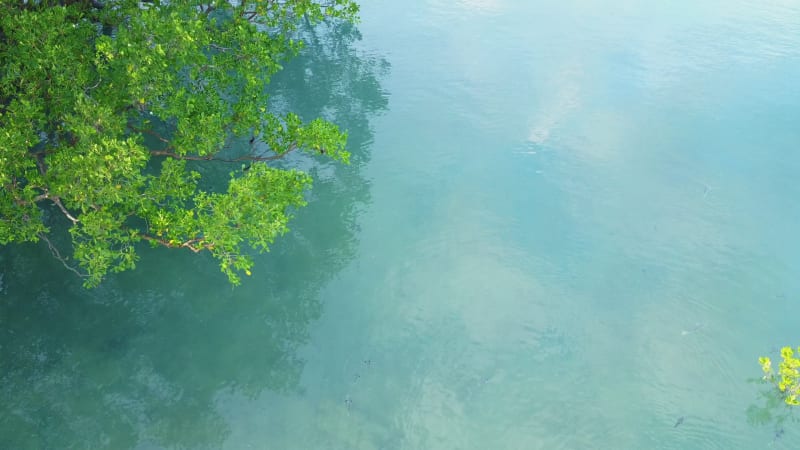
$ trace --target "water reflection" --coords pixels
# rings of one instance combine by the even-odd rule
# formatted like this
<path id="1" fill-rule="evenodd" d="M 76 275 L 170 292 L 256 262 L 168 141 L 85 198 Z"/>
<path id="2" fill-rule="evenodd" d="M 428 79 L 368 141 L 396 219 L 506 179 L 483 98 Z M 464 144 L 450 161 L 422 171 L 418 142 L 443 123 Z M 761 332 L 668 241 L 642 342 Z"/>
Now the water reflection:
<path id="1" fill-rule="evenodd" d="M 219 397 L 231 394 L 252 398 L 263 391 L 296 392 L 304 363 L 295 353 L 308 339 L 308 326 L 322 314 L 318 291 L 354 257 L 358 236 L 356 217 L 369 201 L 369 185 L 359 170 L 369 158 L 370 118 L 389 103 L 379 84 L 389 67 L 385 60 L 358 52 L 352 45 L 359 36 L 356 28 L 331 25 L 319 30 L 303 30 L 310 45 L 271 83 L 277 103 L 306 117 L 325 116 L 349 131 L 353 165 L 344 167 L 301 154 L 282 163 L 310 169 L 317 177 L 309 207 L 297 212 L 292 233 L 275 244 L 270 255 L 257 258 L 257 273 L 240 288 L 231 289 L 211 259 L 144 247 L 139 269 L 110 278 L 102 287 L 88 292 L 40 246 L 5 248 L 0 256 L 0 369 L 2 401 L 0 408 L 0 448 L 28 449 L 71 448 L 220 448 L 230 433 L 230 427 L 219 408 Z"/>
<path id="2" fill-rule="evenodd" d="M 367 54 L 357 48 L 357 43 L 361 38 L 359 31 L 352 24 L 331 22 L 315 28 L 305 28 L 299 32 L 307 45 L 300 55 L 296 58 L 271 80 L 272 101 L 285 105 L 305 118 L 323 117 L 336 123 L 350 132 L 350 148 L 355 165 L 364 164 L 370 157 L 364 146 L 370 142 L 372 134 L 369 121 L 375 114 L 386 109 L 388 105 L 388 95 L 380 85 L 381 79 L 388 74 L 390 67 L 389 62 L 379 56 Z"/>

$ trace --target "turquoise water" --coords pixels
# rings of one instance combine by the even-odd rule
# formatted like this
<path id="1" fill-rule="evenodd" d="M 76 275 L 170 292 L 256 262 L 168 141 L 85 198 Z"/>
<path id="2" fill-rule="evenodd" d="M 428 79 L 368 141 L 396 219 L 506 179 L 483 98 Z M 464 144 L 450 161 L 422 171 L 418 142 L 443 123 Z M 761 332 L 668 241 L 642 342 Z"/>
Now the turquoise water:
<path id="1" fill-rule="evenodd" d="M 4 248 L 0 254 L 0 449 L 111 449 L 716 449 L 792 448 L 800 433 L 796 424 L 756 424 L 746 409 L 759 401 L 757 358 L 787 344 L 799 345 L 797 299 L 800 294 L 800 183 L 800 3 L 791 1 L 642 2 L 637 1 L 413 0 L 364 2 L 360 30 L 319 30 L 311 46 L 272 83 L 276 105 L 300 111 L 305 117 L 327 116 L 351 131 L 352 166 L 302 158 L 286 162 L 311 171 L 317 179 L 308 207 L 298 212 L 290 234 L 258 261 L 252 278 L 231 289 L 210 258 L 143 248 L 139 270 L 113 277 L 97 290 L 87 291 L 40 246 Z"/>

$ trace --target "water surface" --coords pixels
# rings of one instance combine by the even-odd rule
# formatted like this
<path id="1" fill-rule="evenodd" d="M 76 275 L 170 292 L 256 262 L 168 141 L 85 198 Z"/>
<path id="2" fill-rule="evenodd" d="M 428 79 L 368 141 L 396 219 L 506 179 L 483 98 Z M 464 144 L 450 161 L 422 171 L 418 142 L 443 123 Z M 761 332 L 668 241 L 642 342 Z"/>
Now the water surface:
<path id="1" fill-rule="evenodd" d="M 179 253 L 144 249 L 139 270 L 113 277 L 97 290 L 86 291 L 40 246 L 5 248 L 0 255 L 1 448 L 263 449 L 487 449 L 676 449 L 789 448 L 799 432 L 789 424 L 777 440 L 774 424 L 754 425 L 745 410 L 757 400 L 757 357 L 785 344 L 798 345 L 796 303 L 800 290 L 800 203 L 800 84 L 800 4 L 792 1 L 643 1 L 413 0 L 364 2 L 359 41 L 354 29 L 320 30 L 303 55 L 272 83 L 275 105 L 334 120 L 350 131 L 351 167 L 301 157 L 285 163 L 310 170 L 317 179 L 308 207 L 298 212 L 291 233 L 258 261 L 253 276 L 237 289 L 230 288 L 212 260 Z"/>

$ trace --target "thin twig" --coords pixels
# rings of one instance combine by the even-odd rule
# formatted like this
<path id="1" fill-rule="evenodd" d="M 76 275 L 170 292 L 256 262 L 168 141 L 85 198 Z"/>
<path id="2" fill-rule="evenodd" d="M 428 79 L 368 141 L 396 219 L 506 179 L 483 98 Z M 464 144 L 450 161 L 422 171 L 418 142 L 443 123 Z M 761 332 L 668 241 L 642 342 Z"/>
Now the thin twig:
<path id="1" fill-rule="evenodd" d="M 291 144 L 287 150 L 282 153 L 269 156 L 263 156 L 247 155 L 232 159 L 218 158 L 211 155 L 204 156 L 186 155 L 181 155 L 173 152 L 157 150 L 150 151 L 150 154 L 154 156 L 166 156 L 181 160 L 200 161 L 209 161 L 233 163 L 234 162 L 250 161 L 263 162 L 277 160 L 285 157 L 289 153 L 298 148 L 297 144 Z"/>
<path id="2" fill-rule="evenodd" d="M 227 52 L 233 50 L 232 48 L 228 47 L 221 46 L 217 44 L 212 43 L 208 46 L 214 49 L 219 50 L 223 52 Z"/>
<path id="3" fill-rule="evenodd" d="M 129 124 L 128 127 L 132 129 L 132 130 L 136 132 L 149 134 L 157 139 L 162 142 L 169 144 L 171 142 L 160 134 L 149 128 L 145 129 L 141 129 L 133 125 Z M 168 147 L 169 148 L 172 146 Z"/>
<path id="4" fill-rule="evenodd" d="M 101 82 L 102 82 L 102 78 L 98 78 L 97 82 L 92 86 L 84 89 L 87 94 L 88 94 L 88 91 L 92 90 L 98 87 Z"/>
<path id="5" fill-rule="evenodd" d="M 46 242 L 51 252 L 51 254 L 63 264 L 65 268 L 73 272 L 80 277 L 85 278 L 89 275 L 82 273 L 72 266 L 67 263 L 66 258 L 63 257 L 58 250 L 46 236 L 44 233 L 38 233 L 38 237 Z"/>
<path id="6" fill-rule="evenodd" d="M 173 244 L 166 240 L 154 237 L 143 233 L 139 233 L 138 236 L 143 239 L 148 241 L 155 242 L 165 247 L 172 248 L 187 248 L 196 254 L 204 250 L 212 250 L 213 245 L 203 243 L 200 238 L 191 239 L 185 242 L 178 244 Z M 197 242 L 201 244 L 200 246 L 196 246 Z"/>
<path id="7" fill-rule="evenodd" d="M 59 197 L 51 197 L 47 197 L 54 202 L 64 214 L 73 224 L 78 224 L 79 220 L 70 214 L 61 202 Z"/>
<path id="8" fill-rule="evenodd" d="M 42 200 L 48 199 L 51 200 L 74 225 L 81 222 L 76 218 L 65 208 L 60 199 L 60 197 L 55 196 L 51 196 L 48 190 L 44 187 L 44 193 L 41 194 L 33 198 L 33 203 L 36 203 Z M 28 202 L 23 203 L 27 204 Z"/>

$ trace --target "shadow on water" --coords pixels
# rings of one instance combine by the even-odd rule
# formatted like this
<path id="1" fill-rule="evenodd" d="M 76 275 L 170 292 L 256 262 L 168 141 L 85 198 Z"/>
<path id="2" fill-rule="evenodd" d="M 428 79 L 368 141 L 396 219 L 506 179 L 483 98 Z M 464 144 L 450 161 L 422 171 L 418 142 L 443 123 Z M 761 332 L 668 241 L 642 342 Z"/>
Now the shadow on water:
<path id="1" fill-rule="evenodd" d="M 768 442 L 768 447 L 783 448 L 783 442 L 793 442 L 796 438 L 790 437 L 784 440 L 784 436 L 787 430 L 794 430 L 799 419 L 795 413 L 796 406 L 791 406 L 786 404 L 783 396 L 774 384 L 759 378 L 747 380 L 752 384 L 759 386 L 757 394 L 757 400 L 749 405 L 745 411 L 748 424 L 753 427 L 762 429 L 765 438 Z"/>
<path id="2" fill-rule="evenodd" d="M 333 26 L 314 31 L 304 30 L 310 44 L 270 84 L 278 105 L 308 117 L 325 116 L 349 131 L 353 164 L 344 166 L 301 155 L 282 163 L 311 171 L 316 181 L 307 207 L 297 212 L 291 233 L 276 242 L 270 254 L 257 257 L 253 276 L 236 289 L 231 288 L 211 258 L 142 247 L 138 270 L 109 278 L 99 289 L 87 291 L 80 288 L 80 281 L 53 259 L 44 246 L 8 247 L 0 252 L 0 391 L 0 448 L 28 449 L 99 448 L 220 448 L 231 431 L 217 399 L 232 392 L 252 399 L 265 390 L 296 394 L 304 362 L 295 354 L 308 339 L 309 325 L 323 314 L 318 292 L 353 258 L 358 246 L 357 216 L 370 201 L 369 184 L 359 172 L 369 158 L 371 135 L 369 120 L 389 103 L 379 84 L 389 67 L 382 58 L 365 55 L 352 45 L 359 37 L 355 27 Z"/>

